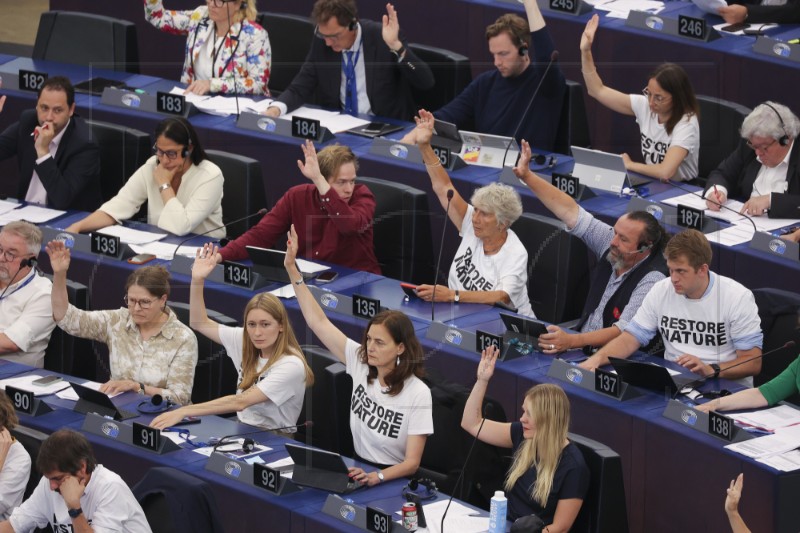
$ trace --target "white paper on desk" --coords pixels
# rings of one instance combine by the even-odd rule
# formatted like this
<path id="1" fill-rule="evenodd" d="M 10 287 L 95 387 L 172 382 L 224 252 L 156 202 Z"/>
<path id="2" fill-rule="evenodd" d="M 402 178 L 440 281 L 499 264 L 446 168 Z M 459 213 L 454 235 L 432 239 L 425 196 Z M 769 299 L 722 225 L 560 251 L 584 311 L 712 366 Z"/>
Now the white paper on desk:
<path id="1" fill-rule="evenodd" d="M 297 266 L 301 273 L 307 274 L 311 274 L 331 269 L 329 267 L 318 263 L 298 258 L 296 260 Z"/>
<path id="2" fill-rule="evenodd" d="M 288 299 L 295 298 L 296 295 L 293 288 L 292 284 L 287 284 L 271 291 L 269 293 L 274 295 L 279 298 L 284 299 Z"/>
<path id="3" fill-rule="evenodd" d="M 7 212 L 0 215 L 0 226 L 10 222 L 20 220 L 25 220 L 34 224 L 38 224 L 47 222 L 66 213 L 66 211 L 52 209 L 30 204 Z"/>
<path id="4" fill-rule="evenodd" d="M 772 431 L 792 426 L 800 423 L 800 410 L 794 408 L 787 405 L 780 405 L 775 407 L 751 412 L 730 414 L 729 417 L 748 425 Z"/>
<path id="5" fill-rule="evenodd" d="M 251 101 L 244 105 L 243 109 L 247 111 L 258 113 L 263 113 L 275 101 L 271 98 L 267 98 L 259 101 Z"/>
<path id="6" fill-rule="evenodd" d="M 727 2 L 724 0 L 692 0 L 693 3 L 699 8 L 707 13 L 718 15 L 719 9 L 723 7 L 727 7 Z"/>
<path id="7" fill-rule="evenodd" d="M 772 435 L 765 436 L 724 446 L 726 448 L 751 458 L 760 458 L 788 452 L 797 448 L 800 444 L 800 426 L 792 426 L 792 427 L 784 429 Z"/>
<path id="8" fill-rule="evenodd" d="M 786 453 L 757 459 L 757 461 L 781 471 L 788 472 L 800 469 L 800 451 L 794 450 Z"/>
<path id="9" fill-rule="evenodd" d="M 113 225 L 98 230 L 99 233 L 119 237 L 122 243 L 129 244 L 143 244 L 160 240 L 168 235 L 165 233 L 157 233 L 140 230 L 138 230 L 120 225 Z"/>
<path id="10" fill-rule="evenodd" d="M 157 241 L 143 244 L 130 244 L 130 248 L 137 254 L 142 254 L 147 253 L 155 255 L 160 259 L 169 261 L 173 259 L 175 254 L 176 244 Z M 195 258 L 197 250 L 202 247 L 187 245 L 181 245 L 176 254 L 184 257 Z"/>
<path id="11" fill-rule="evenodd" d="M 210 98 L 208 95 L 200 95 L 193 93 L 186 93 L 186 88 L 177 86 L 174 86 L 169 92 L 169 94 L 172 94 L 184 96 L 187 102 L 191 103 L 196 106 L 199 103 Z"/>
<path id="12" fill-rule="evenodd" d="M 722 209 L 715 211 L 707 208 L 705 199 L 701 198 L 696 194 L 688 193 L 683 195 L 677 196 L 663 200 L 662 203 L 674 206 L 682 205 L 703 211 L 705 216 L 718 219 L 725 220 L 732 223 L 739 221 L 745 220 L 743 216 L 739 213 L 743 207 L 743 203 L 735 200 L 727 200 L 724 205 L 729 209 Z"/>
<path id="13" fill-rule="evenodd" d="M 319 120 L 322 126 L 334 133 L 337 133 L 368 124 L 369 121 L 338 112 L 312 108 L 303 106 L 288 114 L 281 116 L 282 119 L 290 120 L 292 116 L 297 116 L 310 119 Z"/>
<path id="14" fill-rule="evenodd" d="M 42 377 L 41 375 L 26 375 L 7 379 L 0 380 L 0 387 L 4 390 L 7 385 L 27 391 L 33 392 L 35 396 L 43 396 L 56 393 L 68 387 L 71 389 L 68 382 L 61 380 L 46 386 L 34 385 L 33 381 Z"/>
<path id="15" fill-rule="evenodd" d="M 80 399 L 74 389 L 70 386 L 56 393 L 56 396 L 61 399 L 74 401 L 78 401 Z M 102 383 L 95 382 L 91 381 L 89 381 L 80 384 L 86 387 L 91 388 L 98 391 L 102 385 Z M 113 398 L 117 396 L 123 392 L 118 392 L 114 394 L 107 394 L 108 398 Z"/>
<path id="16" fill-rule="evenodd" d="M 787 219 L 771 218 L 764 216 L 758 217 L 751 217 L 759 231 L 765 231 L 767 232 L 793 225 L 800 223 L 800 220 L 796 219 Z"/>
<path id="17" fill-rule="evenodd" d="M 707 241 L 726 246 L 733 246 L 749 242 L 752 240 L 754 233 L 752 226 L 748 224 L 749 225 L 736 225 L 714 232 L 712 232 L 706 235 Z"/>
<path id="18" fill-rule="evenodd" d="M 12 210 L 19 208 L 21 204 L 17 202 L 5 200 L 0 200 L 0 214 L 6 213 Z"/>
<path id="19" fill-rule="evenodd" d="M 460 533 L 478 533 L 487 531 L 489 523 L 489 516 L 480 516 L 478 511 L 453 500 L 444 523 L 446 531 L 457 531 Z M 426 531 L 439 533 L 441 530 L 442 517 L 449 501 L 441 500 L 434 503 L 424 505 L 424 509 L 427 525 Z"/>
<path id="20" fill-rule="evenodd" d="M 612 2 L 607 2 L 594 7 L 599 10 L 608 12 L 607 17 L 616 18 L 622 18 L 627 19 L 629 15 L 630 11 L 641 11 L 653 14 L 660 13 L 664 8 L 664 2 L 653 0 L 616 0 Z"/>
<path id="21" fill-rule="evenodd" d="M 216 116 L 228 116 L 234 114 L 255 104 L 252 99 L 240 96 L 237 103 L 237 98 L 218 95 L 194 104 L 199 111 Z"/>

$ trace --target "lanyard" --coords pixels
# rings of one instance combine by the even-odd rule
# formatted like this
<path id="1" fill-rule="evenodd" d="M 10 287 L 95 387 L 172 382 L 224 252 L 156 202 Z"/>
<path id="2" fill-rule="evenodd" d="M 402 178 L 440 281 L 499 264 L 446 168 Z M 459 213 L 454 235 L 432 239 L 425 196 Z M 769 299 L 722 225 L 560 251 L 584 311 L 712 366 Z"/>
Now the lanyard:
<path id="1" fill-rule="evenodd" d="M 27 279 L 10 293 L 0 297 L 0 301 L 1 301 L 9 297 L 17 292 L 23 288 L 33 280 L 36 274 L 36 272 L 32 270 L 30 277 Z"/>

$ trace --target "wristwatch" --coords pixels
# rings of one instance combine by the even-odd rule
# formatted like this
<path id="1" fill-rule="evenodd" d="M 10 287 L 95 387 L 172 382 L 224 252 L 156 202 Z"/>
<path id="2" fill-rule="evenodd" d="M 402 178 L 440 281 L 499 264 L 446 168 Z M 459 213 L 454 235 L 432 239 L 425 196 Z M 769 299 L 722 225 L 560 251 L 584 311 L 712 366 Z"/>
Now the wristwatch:
<path id="1" fill-rule="evenodd" d="M 166 183 L 164 184 L 163 184 L 158 187 L 158 191 L 159 193 L 164 191 L 170 188 L 171 187 L 170 183 Z"/>
<path id="2" fill-rule="evenodd" d="M 384 480 L 384 475 L 382 471 L 377 471 L 377 476 L 380 482 L 382 483 Z"/>
<path id="3" fill-rule="evenodd" d="M 457 288 L 454 293 L 454 302 L 457 303 L 460 301 L 460 292 Z"/>
<path id="4" fill-rule="evenodd" d="M 138 394 L 143 395 L 145 394 L 145 386 L 143 383 L 139 382 L 139 389 L 137 392 Z"/>
<path id="5" fill-rule="evenodd" d="M 68 513 L 69 515 L 72 519 L 76 518 L 81 515 L 83 511 L 81 507 L 79 507 L 75 509 L 68 509 Z"/>
<path id="6" fill-rule="evenodd" d="M 721 371 L 721 369 L 719 365 L 715 363 L 710 364 L 710 366 L 713 370 L 714 371 L 713 378 L 717 378 L 719 375 Z"/>

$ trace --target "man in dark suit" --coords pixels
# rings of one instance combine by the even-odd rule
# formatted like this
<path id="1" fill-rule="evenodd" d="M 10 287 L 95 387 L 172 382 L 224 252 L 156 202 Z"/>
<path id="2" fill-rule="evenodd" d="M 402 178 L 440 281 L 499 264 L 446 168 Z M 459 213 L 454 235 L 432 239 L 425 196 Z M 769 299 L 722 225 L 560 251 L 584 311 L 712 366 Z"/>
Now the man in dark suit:
<path id="1" fill-rule="evenodd" d="M 100 152 L 98 146 L 91 140 L 89 128 L 81 118 L 75 115 L 74 90 L 68 79 L 58 76 L 46 80 L 40 89 L 36 109 L 23 111 L 18 122 L 8 127 L 0 136 L 0 161 L 16 155 L 18 159 L 19 177 L 17 198 L 57 209 L 73 209 L 92 211 L 101 205 L 100 186 Z M 0 112 L 5 102 L 5 95 L 0 100 Z"/>
<path id="2" fill-rule="evenodd" d="M 773 102 L 766 102 L 756 107 L 744 120 L 741 129 L 741 136 L 743 140 L 734 152 L 723 161 L 709 176 L 704 195 L 709 209 L 720 210 L 719 204 L 724 204 L 730 196 L 745 201 L 742 211 L 752 216 L 761 216 L 765 214 L 773 218 L 800 218 L 800 167 L 798 163 L 800 151 L 793 151 L 794 141 L 800 131 L 800 119 L 786 106 Z"/>
<path id="3" fill-rule="evenodd" d="M 412 86 L 422 90 L 430 89 L 435 84 L 431 69 L 409 49 L 400 31 L 397 14 L 392 4 L 387 4 L 382 23 L 358 19 L 357 8 L 354 0 L 316 0 L 311 17 L 317 23 L 316 36 L 303 66 L 290 85 L 266 111 L 267 115 L 277 117 L 307 103 L 315 104 L 332 109 L 340 109 L 349 114 L 368 114 L 410 120 L 416 111 L 411 92 Z"/>

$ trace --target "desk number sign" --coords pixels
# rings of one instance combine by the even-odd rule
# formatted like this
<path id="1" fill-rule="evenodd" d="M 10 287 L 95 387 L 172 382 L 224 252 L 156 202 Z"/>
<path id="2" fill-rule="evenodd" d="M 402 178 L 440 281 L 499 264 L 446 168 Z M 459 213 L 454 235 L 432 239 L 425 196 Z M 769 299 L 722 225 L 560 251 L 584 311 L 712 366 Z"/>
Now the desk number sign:
<path id="1" fill-rule="evenodd" d="M 29 91 L 38 92 L 47 78 L 49 74 L 40 72 L 25 70 L 20 69 L 18 74 L 19 84 L 19 89 Z"/>
<path id="2" fill-rule="evenodd" d="M 252 271 L 251 267 L 231 262 L 223 262 L 223 281 L 228 284 L 249 289 L 252 279 Z"/>
<path id="3" fill-rule="evenodd" d="M 709 425 L 708 430 L 709 434 L 730 442 L 734 437 L 734 424 L 733 419 L 719 414 L 713 411 L 709 412 Z"/>
<path id="4" fill-rule="evenodd" d="M 439 159 L 442 165 L 446 168 L 448 167 L 450 163 L 451 153 L 450 149 L 445 147 L 435 146 L 432 145 L 432 148 L 435 154 Z"/>
<path id="5" fill-rule="evenodd" d="M 615 398 L 619 398 L 621 393 L 621 380 L 617 374 L 605 371 L 600 369 L 595 369 L 595 391 Z"/>
<path id="6" fill-rule="evenodd" d="M 577 12 L 579 5 L 579 0 L 549 0 L 549 5 L 551 10 L 566 13 L 574 14 Z"/>
<path id="7" fill-rule="evenodd" d="M 161 442 L 161 434 L 160 430 L 134 422 L 132 424 L 132 444 L 151 451 L 158 452 Z"/>
<path id="8" fill-rule="evenodd" d="M 95 254 L 118 258 L 121 251 L 121 242 L 119 237 L 100 233 L 92 233 L 90 240 L 91 241 L 90 248 L 91 252 Z"/>
<path id="9" fill-rule="evenodd" d="M 705 40 L 706 30 L 706 21 L 701 18 L 696 18 L 683 15 L 678 15 L 678 34 L 683 37 L 700 40 Z"/>
<path id="10" fill-rule="evenodd" d="M 162 113 L 177 115 L 184 115 L 186 108 L 186 103 L 185 96 L 181 95 L 158 91 L 156 98 L 156 111 Z"/>
<path id="11" fill-rule="evenodd" d="M 11 400 L 15 410 L 27 414 L 33 414 L 35 397 L 33 392 L 27 391 L 10 386 L 6 386 L 5 391 L 7 395 Z"/>
<path id="12" fill-rule="evenodd" d="M 578 197 L 580 182 L 578 178 L 570 175 L 555 173 L 552 176 L 552 184 L 561 191 L 565 193 L 574 199 Z"/>
<path id="13" fill-rule="evenodd" d="M 380 302 L 378 299 L 374 299 L 359 295 L 353 293 L 352 300 L 352 305 L 353 307 L 352 312 L 354 316 L 367 319 L 371 319 L 380 311 Z"/>
<path id="14" fill-rule="evenodd" d="M 366 526 L 367 530 L 376 533 L 390 533 L 392 530 L 392 519 L 391 515 L 380 510 L 367 506 L 366 511 L 367 521 Z"/>
<path id="15" fill-rule="evenodd" d="M 693 229 L 695 229 L 702 232 L 702 230 L 704 223 L 704 215 L 703 211 L 680 204 L 677 207 L 677 224 L 682 227 Z"/>
<path id="16" fill-rule="evenodd" d="M 502 353 L 503 345 L 503 337 L 480 330 L 476 330 L 476 352 L 481 353 L 485 349 L 492 345 L 498 348 Z"/>
<path id="17" fill-rule="evenodd" d="M 278 494 L 280 487 L 280 472 L 276 470 L 259 463 L 253 463 L 254 485 L 258 487 L 266 490 L 274 494 Z"/>
<path id="18" fill-rule="evenodd" d="M 292 116 L 292 136 L 306 139 L 317 140 L 321 133 L 321 121 L 297 116 Z"/>

